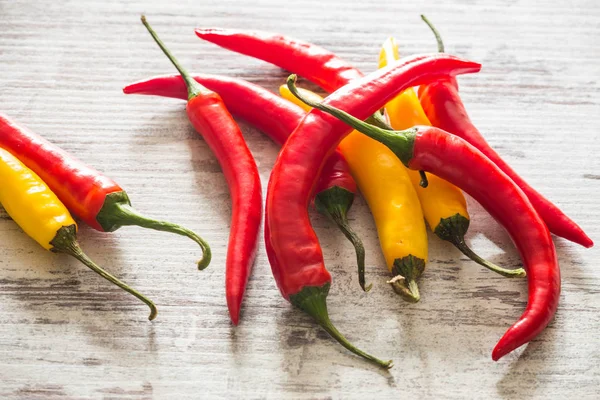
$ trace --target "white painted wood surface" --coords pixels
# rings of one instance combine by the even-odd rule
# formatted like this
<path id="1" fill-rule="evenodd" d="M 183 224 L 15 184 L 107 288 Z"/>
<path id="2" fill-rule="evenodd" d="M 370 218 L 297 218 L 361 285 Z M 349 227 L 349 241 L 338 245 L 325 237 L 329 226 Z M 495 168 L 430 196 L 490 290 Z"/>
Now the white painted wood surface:
<path id="1" fill-rule="evenodd" d="M 600 47 L 600 8 L 596 1 L 469 1 L 451 2 L 346 1 L 256 2 L 216 1 L 0 1 L 0 109 L 117 180 L 127 190 L 139 211 L 189 225 L 210 241 L 215 255 L 211 267 L 199 273 L 193 265 L 200 252 L 188 239 L 129 227 L 107 236 L 82 227 L 81 244 L 95 260 L 156 301 L 159 319 L 147 322 L 147 308 L 71 259 L 44 252 L 0 211 L 0 399 L 299 398 L 483 398 L 557 398 L 598 399 L 600 391 L 600 252 L 556 239 L 563 275 L 561 305 L 554 321 L 537 340 L 495 364 L 489 357 L 494 344 L 524 310 L 527 283 L 501 278 L 469 262 L 460 253 L 431 235 L 429 266 L 420 283 L 423 301 L 413 306 L 403 302 L 384 284 L 387 277 L 371 217 L 363 199 L 357 199 L 350 218 L 368 247 L 368 281 L 375 283 L 372 292 L 364 295 L 357 286 L 352 248 L 330 223 L 316 214 L 314 220 L 334 282 L 329 299 L 332 320 L 357 346 L 396 363 L 390 373 L 380 371 L 345 351 L 309 320 L 282 299 L 273 281 L 262 243 L 247 295 L 240 327 L 230 326 L 224 296 L 224 263 L 230 211 L 228 191 L 215 158 L 187 121 L 182 101 L 122 95 L 121 88 L 130 81 L 174 71 L 138 21 L 143 11 L 172 50 L 191 70 L 241 77 L 275 90 L 287 73 L 196 39 L 192 28 L 214 26 L 278 31 L 326 46 L 368 72 L 374 70 L 380 44 L 389 34 L 397 37 L 403 54 L 436 50 L 434 40 L 418 15 L 425 12 L 442 32 L 449 51 L 484 63 L 481 74 L 460 78 L 461 92 L 474 121 L 503 156 L 534 185 L 579 222 L 595 241 L 600 241 L 600 132 Z M 479 253 L 504 266 L 517 267 L 521 261 L 505 233 L 478 205 L 471 201 L 472 225 L 468 240 Z M 266 185 L 278 148 L 258 131 L 240 122 Z"/>

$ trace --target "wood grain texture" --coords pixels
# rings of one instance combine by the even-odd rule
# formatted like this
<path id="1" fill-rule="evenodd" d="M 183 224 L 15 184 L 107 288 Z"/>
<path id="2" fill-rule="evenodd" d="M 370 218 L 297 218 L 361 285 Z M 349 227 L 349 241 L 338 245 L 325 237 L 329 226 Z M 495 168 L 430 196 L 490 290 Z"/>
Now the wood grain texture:
<path id="1" fill-rule="evenodd" d="M 223 284 L 230 211 L 228 191 L 219 166 L 202 139 L 190 128 L 181 101 L 123 95 L 120 88 L 132 81 L 174 71 L 138 21 L 143 11 L 170 48 L 191 70 L 241 77 L 275 90 L 287 73 L 196 39 L 192 29 L 198 26 L 235 27 L 276 31 L 321 44 L 368 72 L 374 70 L 380 43 L 389 35 L 397 36 L 403 54 L 436 50 L 434 40 L 418 15 L 425 12 L 442 32 L 449 51 L 484 63 L 480 74 L 460 78 L 461 92 L 474 121 L 497 150 L 536 187 L 577 220 L 596 242 L 600 242 L 600 133 L 600 47 L 600 7 L 596 1 L 491 1 L 425 2 L 312 0 L 283 5 L 275 0 L 251 2 L 231 1 L 0 1 L 0 110 L 111 176 L 126 188 L 139 211 L 189 225 L 211 242 L 214 256 L 211 268 L 199 273 L 193 266 L 200 250 L 184 238 L 128 227 L 108 236 L 81 227 L 81 243 L 92 258 L 156 301 L 160 316 L 149 324 L 144 306 L 70 259 L 45 252 L 0 211 L 0 399 L 301 398 L 366 398 L 597 399 L 600 391 L 600 252 L 556 239 L 563 275 L 561 305 L 554 321 L 537 340 L 495 364 L 489 357 L 494 344 L 525 308 L 526 282 L 501 278 L 467 261 L 460 253 L 431 235 L 429 264 L 421 283 L 422 302 L 406 305 L 384 284 L 387 276 L 371 216 L 362 198 L 357 200 L 350 217 L 367 248 L 368 280 L 375 284 L 370 294 L 362 294 L 356 281 L 353 250 L 340 233 L 319 215 L 313 219 L 334 279 L 329 301 L 331 315 L 338 328 L 361 348 L 396 362 L 390 373 L 382 372 L 346 352 L 279 296 L 262 245 L 250 283 L 240 326 L 233 329 L 228 320 Z M 521 262 L 505 232 L 471 200 L 472 225 L 468 240 L 479 253 L 504 266 L 515 267 Z M 279 148 L 244 122 L 240 123 L 258 163 L 264 187 Z"/>

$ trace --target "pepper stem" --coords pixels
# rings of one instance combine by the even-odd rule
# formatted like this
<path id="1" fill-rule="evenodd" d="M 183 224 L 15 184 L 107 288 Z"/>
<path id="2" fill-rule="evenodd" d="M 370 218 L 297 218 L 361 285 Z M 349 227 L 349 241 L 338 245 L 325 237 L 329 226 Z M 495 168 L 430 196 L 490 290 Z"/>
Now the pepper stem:
<path id="1" fill-rule="evenodd" d="M 438 237 L 451 243 L 471 260 L 492 271 L 509 278 L 526 276 L 526 272 L 523 268 L 511 269 L 506 269 L 498 266 L 484 259 L 471 250 L 466 243 L 464 236 L 468 229 L 470 222 L 468 218 L 458 213 L 450 217 L 442 218 L 435 228 L 434 232 Z"/>
<path id="2" fill-rule="evenodd" d="M 136 297 L 150 307 L 150 311 L 149 320 L 153 320 L 157 315 L 157 309 L 154 303 L 143 295 L 97 265 L 83 252 L 76 240 L 76 225 L 62 226 L 57 232 L 55 238 L 49 243 L 53 246 L 52 251 L 67 254 L 75 258 L 89 268 L 110 282 Z"/>
<path id="3" fill-rule="evenodd" d="M 438 52 L 442 53 L 445 51 L 444 44 L 442 38 L 440 34 L 433 24 L 431 23 L 425 15 L 421 14 L 421 18 L 428 26 L 431 30 L 434 35 L 437 42 L 438 50 Z"/>
<path id="4" fill-rule="evenodd" d="M 365 253 L 364 246 L 361 239 L 350 226 L 347 217 L 347 212 L 353 203 L 354 195 L 353 193 L 336 185 L 318 193 L 315 197 L 315 206 L 318 211 L 333 221 L 352 244 L 355 249 L 357 259 L 359 283 L 363 291 L 367 292 L 371 289 L 372 285 L 365 286 Z"/>
<path id="5" fill-rule="evenodd" d="M 419 170 L 419 172 L 421 179 L 419 183 L 420 186 L 424 188 L 427 188 L 428 186 L 428 179 L 426 174 L 425 171 L 421 170 Z"/>
<path id="6" fill-rule="evenodd" d="M 141 15 L 141 21 L 163 52 L 176 68 L 178 70 L 185 82 L 188 90 L 188 101 L 200 94 L 205 93 L 210 93 L 210 91 L 193 79 L 193 78 L 186 69 L 182 66 L 158 36 L 157 34 L 149 24 L 146 19 L 145 15 Z"/>
<path id="7" fill-rule="evenodd" d="M 383 129 L 365 122 L 339 109 L 320 102 L 315 102 L 303 96 L 296 88 L 295 83 L 297 76 L 291 73 L 287 80 L 288 87 L 295 96 L 305 103 L 324 112 L 328 113 L 369 137 L 380 142 L 392 150 L 397 157 L 408 167 L 408 163 L 412 158 L 414 140 L 417 129 L 413 128 L 401 131 Z"/>
<path id="8" fill-rule="evenodd" d="M 209 245 L 200 237 L 192 231 L 179 225 L 165 221 L 160 221 L 148 218 L 138 212 L 129 205 L 118 204 L 117 207 L 119 214 L 119 220 L 122 225 L 134 225 L 155 230 L 173 233 L 190 238 L 200 246 L 203 252 L 203 256 L 198 262 L 198 269 L 201 270 L 205 269 L 209 264 L 211 260 L 211 251 Z"/>
<path id="9" fill-rule="evenodd" d="M 358 270 L 359 284 L 363 291 L 367 292 L 371 290 L 373 284 L 366 285 L 365 278 L 365 253 L 364 246 L 361 240 L 350 226 L 345 216 L 343 217 L 339 215 L 332 216 L 331 218 L 349 241 L 351 242 L 355 249 L 357 261 Z"/>
<path id="10" fill-rule="evenodd" d="M 294 295 L 290 296 L 290 302 L 295 306 L 299 308 L 308 314 L 334 339 L 351 352 L 371 362 L 380 367 L 387 369 L 393 368 L 392 361 L 383 361 L 362 351 L 349 342 L 335 327 L 330 320 L 327 309 L 326 299 L 330 286 L 329 282 L 324 285 L 319 287 L 313 286 L 306 286 L 301 291 Z"/>
<path id="11" fill-rule="evenodd" d="M 471 250 L 466 243 L 463 238 L 459 241 L 452 241 L 456 248 L 460 250 L 463 254 L 473 261 L 488 269 L 501 275 L 505 277 L 512 278 L 520 278 L 526 276 L 526 271 L 522 268 L 510 269 L 506 269 L 498 266 L 484 259 Z"/>
<path id="12" fill-rule="evenodd" d="M 425 260 L 412 255 L 409 255 L 401 258 L 395 259 L 392 269 L 394 276 L 388 283 L 392 285 L 393 290 L 407 301 L 413 303 L 420 301 L 420 293 L 416 282 L 420 277 L 424 271 L 425 267 Z"/>
<path id="13" fill-rule="evenodd" d="M 184 227 L 170 222 L 154 220 L 141 214 L 130 205 L 129 198 L 125 192 L 116 192 L 108 195 L 103 206 L 97 216 L 97 220 L 105 231 L 110 232 L 115 230 L 122 226 L 128 226 L 133 225 L 155 230 L 173 233 L 190 238 L 200 246 L 203 252 L 202 258 L 198 262 L 198 269 L 203 270 L 209 265 L 212 256 L 210 247 L 207 242 L 192 231 Z"/>

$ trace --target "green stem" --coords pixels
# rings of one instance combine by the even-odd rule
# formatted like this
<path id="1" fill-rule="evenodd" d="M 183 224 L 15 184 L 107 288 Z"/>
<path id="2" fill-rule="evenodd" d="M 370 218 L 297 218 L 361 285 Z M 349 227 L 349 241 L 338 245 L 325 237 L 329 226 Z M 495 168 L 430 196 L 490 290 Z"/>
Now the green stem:
<path id="1" fill-rule="evenodd" d="M 424 271 L 425 267 L 425 260 L 412 255 L 409 255 L 401 258 L 395 259 L 392 269 L 394 276 L 388 283 L 391 284 L 395 292 L 401 296 L 408 302 L 415 303 L 420 300 L 420 293 L 416 281 L 420 278 Z"/>
<path id="2" fill-rule="evenodd" d="M 187 70 L 182 66 L 158 36 L 157 34 L 149 24 L 143 14 L 140 19 L 163 52 L 176 68 L 178 70 L 185 82 L 188 90 L 188 101 L 200 94 L 205 93 L 210 93 L 210 91 L 206 88 L 194 80 Z"/>
<path id="3" fill-rule="evenodd" d="M 498 266 L 486 260 L 479 256 L 470 249 L 466 243 L 463 239 L 459 241 L 452 241 L 453 244 L 465 255 L 470 259 L 484 267 L 505 277 L 512 278 L 518 278 L 526 276 L 526 271 L 522 268 L 510 269 L 506 269 Z"/>
<path id="4" fill-rule="evenodd" d="M 348 240 L 351 242 L 355 249 L 357 261 L 358 270 L 359 284 L 363 291 L 367 292 L 371 290 L 373 284 L 366 285 L 365 278 L 365 253 L 364 246 L 361 240 L 358 236 L 350 226 L 346 218 L 340 218 L 332 217 L 333 220 Z"/>
<path id="5" fill-rule="evenodd" d="M 470 224 L 470 219 L 458 213 L 446 218 L 442 218 L 434 229 L 434 233 L 440 238 L 451 243 L 465 255 L 472 260 L 488 269 L 506 277 L 523 277 L 527 275 L 523 268 L 511 269 L 504 269 L 480 257 L 469 248 L 465 241 L 465 236 Z"/>
<path id="6" fill-rule="evenodd" d="M 360 132 L 371 138 L 380 142 L 390 148 L 399 159 L 407 166 L 412 157 L 415 137 L 417 130 L 416 128 L 412 128 L 402 131 L 398 131 L 383 129 L 360 120 L 345 112 L 336 108 L 320 102 L 315 102 L 304 97 L 297 89 L 295 85 L 297 75 L 293 74 L 287 78 L 287 85 L 291 92 L 299 99 L 308 105 L 330 114 L 344 122 Z"/>
<path id="7" fill-rule="evenodd" d="M 312 286 L 304 287 L 299 293 L 290 296 L 290 302 L 295 306 L 299 308 L 311 316 L 328 334 L 349 351 L 371 362 L 380 367 L 387 369 L 393 368 L 392 361 L 383 361 L 357 348 L 346 339 L 335 327 L 330 320 L 327 309 L 326 298 L 329 290 L 330 284 L 328 283 L 320 287 Z"/>
<path id="8" fill-rule="evenodd" d="M 428 179 L 426 174 L 425 171 L 421 170 L 419 170 L 419 172 L 421 179 L 419 183 L 420 186 L 424 188 L 427 188 L 428 186 Z"/>
<path id="9" fill-rule="evenodd" d="M 421 18 L 428 26 L 431 30 L 434 35 L 437 42 L 438 50 L 438 52 L 442 53 L 445 51 L 443 42 L 441 36 L 438 31 L 435 27 L 428 19 L 425 15 L 421 14 Z"/>
<path id="10" fill-rule="evenodd" d="M 212 258 L 210 247 L 204 240 L 191 230 L 174 223 L 163 221 L 154 220 L 144 216 L 128 205 L 118 204 L 118 214 L 119 220 L 122 225 L 134 225 L 159 231 L 169 232 L 190 238 L 200 246 L 203 252 L 203 256 L 198 263 L 198 269 L 201 270 L 205 269 L 209 264 Z"/>
<path id="11" fill-rule="evenodd" d="M 94 263 L 82 250 L 76 240 L 76 225 L 61 227 L 57 232 L 56 236 L 50 244 L 53 246 L 52 251 L 63 253 L 67 254 L 75 258 L 89 268 L 110 282 L 136 297 L 149 306 L 151 312 L 148 320 L 153 320 L 157 315 L 157 309 L 153 302 L 137 291 L 121 281 Z"/>
<path id="12" fill-rule="evenodd" d="M 107 232 L 111 232 L 122 226 L 129 226 L 133 225 L 160 231 L 173 233 L 190 238 L 200 246 L 203 252 L 203 256 L 198 263 L 198 269 L 203 270 L 208 266 L 211 260 L 211 251 L 208 243 L 192 231 L 179 225 L 170 222 L 154 220 L 143 215 L 138 212 L 131 206 L 129 199 L 125 191 L 111 193 L 106 196 L 105 202 L 97 215 L 97 220 L 102 227 Z"/>
<path id="13" fill-rule="evenodd" d="M 352 244 L 355 249 L 357 259 L 359 283 L 363 291 L 367 292 L 371 289 L 372 285 L 365 286 L 365 253 L 364 246 L 361 239 L 350 226 L 347 217 L 347 212 L 353 203 L 354 193 L 338 186 L 334 186 L 322 191 L 315 196 L 315 205 L 317 210 L 333 221 Z"/>

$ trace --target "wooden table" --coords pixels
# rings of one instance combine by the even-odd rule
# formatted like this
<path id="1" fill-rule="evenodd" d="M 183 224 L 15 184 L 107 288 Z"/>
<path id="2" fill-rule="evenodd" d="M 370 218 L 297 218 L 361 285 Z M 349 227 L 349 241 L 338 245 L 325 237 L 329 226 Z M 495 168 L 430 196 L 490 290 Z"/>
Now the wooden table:
<path id="1" fill-rule="evenodd" d="M 451 246 L 430 235 L 430 263 L 420 283 L 422 301 L 414 306 L 403 302 L 384 284 L 388 276 L 369 209 L 359 197 L 350 219 L 367 246 L 368 278 L 375 286 L 369 294 L 362 293 L 357 284 L 352 247 L 327 220 L 315 214 L 313 220 L 334 279 L 329 301 L 332 320 L 355 344 L 377 355 L 395 360 L 395 367 L 387 374 L 346 352 L 305 316 L 282 299 L 273 280 L 262 242 L 249 287 L 240 327 L 230 326 L 223 289 L 225 255 L 231 207 L 224 178 L 206 143 L 190 128 L 182 101 L 122 95 L 121 88 L 131 81 L 174 71 L 138 20 L 143 11 L 172 50 L 191 70 L 240 77 L 276 90 L 288 73 L 266 64 L 237 55 L 198 40 L 191 29 L 200 25 L 277 31 L 323 45 L 368 72 L 375 69 L 380 44 L 389 34 L 397 37 L 403 54 L 435 51 L 435 40 L 418 16 L 423 12 L 439 26 L 449 51 L 484 63 L 480 74 L 460 78 L 461 92 L 473 120 L 499 152 L 536 187 L 575 219 L 596 241 L 600 240 L 600 143 L 599 46 L 600 8 L 597 2 L 460 1 L 450 6 L 435 2 L 359 1 L 304 1 L 286 5 L 276 1 L 260 1 L 253 5 L 232 1 L 116 1 L 40 2 L 0 0 L 0 110 L 116 179 L 129 193 L 135 206 L 142 212 L 184 224 L 201 233 L 212 244 L 214 259 L 209 269 L 199 273 L 194 266 L 200 249 L 181 237 L 128 227 L 108 236 L 82 226 L 81 243 L 90 256 L 157 302 L 161 314 L 152 324 L 146 320 L 147 308 L 68 257 L 45 252 L 0 211 L 0 399 L 285 398 L 482 398 L 557 398 L 598 399 L 600 391 L 600 252 L 555 239 L 563 274 L 561 305 L 554 321 L 535 341 L 495 364 L 489 356 L 493 345 L 523 310 L 527 293 L 526 282 L 501 278 L 472 263 Z M 521 261 L 505 232 L 477 203 L 468 202 L 473 220 L 468 241 L 480 254 L 506 267 L 518 267 Z M 278 147 L 258 131 L 240 121 L 266 187 Z"/>

